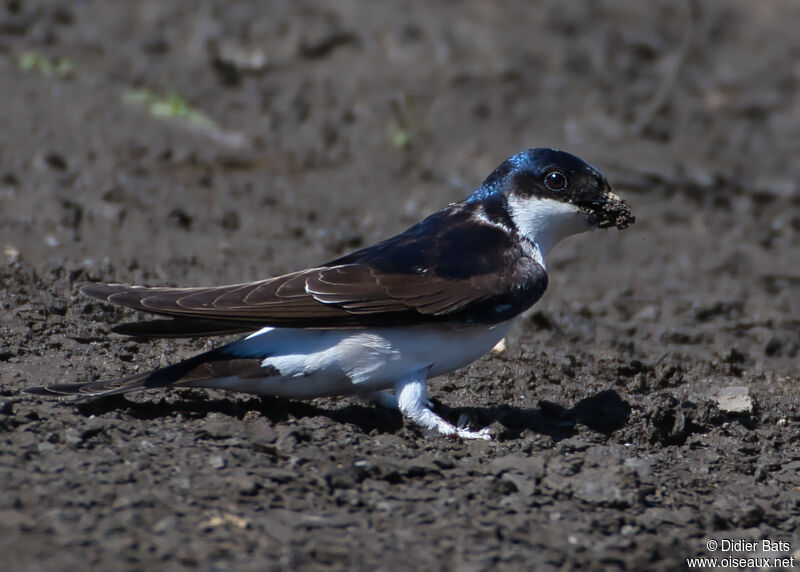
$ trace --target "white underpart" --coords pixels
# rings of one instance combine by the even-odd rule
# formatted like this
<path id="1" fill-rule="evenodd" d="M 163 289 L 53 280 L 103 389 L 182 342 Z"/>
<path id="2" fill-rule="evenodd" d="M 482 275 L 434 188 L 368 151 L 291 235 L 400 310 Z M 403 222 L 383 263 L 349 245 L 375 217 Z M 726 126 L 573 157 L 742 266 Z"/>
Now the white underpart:
<path id="1" fill-rule="evenodd" d="M 228 346 L 229 352 L 240 358 L 263 358 L 264 378 L 249 378 L 228 377 L 204 380 L 194 385 L 264 395 L 304 399 L 329 395 L 360 395 L 385 406 L 397 408 L 406 417 L 418 425 L 441 434 L 466 439 L 490 439 L 489 430 L 474 431 L 451 424 L 434 413 L 427 398 L 426 379 L 453 371 L 473 361 L 489 351 L 506 335 L 517 318 L 495 325 L 430 325 L 400 328 L 381 328 L 358 330 L 335 330 L 294 329 L 266 327 Z M 394 388 L 394 397 L 381 390 Z"/>
<path id="2" fill-rule="evenodd" d="M 539 263 L 545 268 L 544 257 L 553 246 L 568 236 L 584 232 L 591 228 L 584 213 L 576 206 L 568 203 L 548 198 L 509 196 L 508 203 L 511 217 L 519 232 L 533 241 L 539 248 Z"/>
<path id="3" fill-rule="evenodd" d="M 252 333 L 244 338 L 246 340 L 260 336 L 276 329 L 277 328 L 271 327 L 264 327 L 257 331 Z"/>
<path id="4" fill-rule="evenodd" d="M 265 369 L 265 377 L 241 379 L 236 376 L 199 381 L 198 386 L 232 390 L 258 394 L 303 399 L 329 395 L 355 395 L 373 396 L 378 391 L 397 387 L 398 381 L 412 378 L 424 388 L 425 379 L 453 371 L 473 361 L 489 351 L 507 334 L 515 319 L 494 325 L 430 325 L 399 328 L 379 328 L 358 330 L 265 328 L 231 344 L 228 348 L 239 357 L 263 357 L 261 364 Z M 424 396 L 413 407 L 409 397 L 404 401 L 397 395 L 399 408 L 409 417 L 424 426 L 440 430 L 445 425 L 430 427 L 430 412 Z M 417 414 L 417 410 L 429 410 L 423 416 L 427 421 L 422 423 Z M 392 404 L 393 400 L 379 399 L 383 404 Z"/>

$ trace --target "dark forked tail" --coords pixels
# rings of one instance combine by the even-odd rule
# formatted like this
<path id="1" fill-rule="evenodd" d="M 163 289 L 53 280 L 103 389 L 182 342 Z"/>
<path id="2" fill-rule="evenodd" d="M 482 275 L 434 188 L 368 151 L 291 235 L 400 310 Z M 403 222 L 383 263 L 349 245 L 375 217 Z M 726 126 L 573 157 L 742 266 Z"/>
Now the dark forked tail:
<path id="1" fill-rule="evenodd" d="M 28 388 L 23 391 L 27 393 L 49 397 L 71 395 L 94 396 L 108 396 L 126 393 L 139 390 L 169 386 L 178 381 L 198 364 L 189 364 L 193 359 L 178 364 L 120 379 L 73 383 L 55 384 Z"/>
<path id="2" fill-rule="evenodd" d="M 22 390 L 26 393 L 50 397 L 72 395 L 97 396 L 107 396 L 129 392 L 150 387 L 158 387 L 162 385 L 148 385 L 148 379 L 156 372 L 149 372 L 126 378 L 101 381 L 58 384 L 31 387 Z"/>
<path id="3" fill-rule="evenodd" d="M 220 377 L 250 377 L 263 376 L 264 372 L 260 366 L 260 359 L 238 357 L 232 354 L 224 346 L 170 366 L 121 379 L 49 385 L 28 388 L 23 391 L 31 394 L 51 397 L 69 395 L 94 396 L 110 396 L 140 390 L 172 386 L 189 386 L 203 381 Z"/>

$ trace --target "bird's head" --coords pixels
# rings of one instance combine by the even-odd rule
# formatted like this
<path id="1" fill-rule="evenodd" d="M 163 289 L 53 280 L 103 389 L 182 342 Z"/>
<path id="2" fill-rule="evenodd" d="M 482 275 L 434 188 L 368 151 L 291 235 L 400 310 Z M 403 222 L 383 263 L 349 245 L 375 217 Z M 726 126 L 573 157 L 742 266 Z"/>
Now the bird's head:
<path id="1" fill-rule="evenodd" d="M 524 151 L 512 156 L 497 167 L 466 202 L 479 203 L 488 217 L 510 222 L 518 232 L 537 243 L 543 254 L 565 237 L 595 228 L 617 227 L 621 230 L 636 221 L 627 204 L 613 192 L 606 178 L 600 170 L 575 156 L 555 149 L 538 148 Z"/>

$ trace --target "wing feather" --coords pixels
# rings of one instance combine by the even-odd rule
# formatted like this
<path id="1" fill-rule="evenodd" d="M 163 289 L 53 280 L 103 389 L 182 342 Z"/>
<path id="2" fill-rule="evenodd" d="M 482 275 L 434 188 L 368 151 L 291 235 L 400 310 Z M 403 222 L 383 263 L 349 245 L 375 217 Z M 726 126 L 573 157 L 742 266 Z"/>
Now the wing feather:
<path id="1" fill-rule="evenodd" d="M 261 325 L 275 325 L 305 327 L 333 327 L 376 324 L 386 319 L 388 323 L 399 314 L 406 314 L 405 321 L 424 322 L 426 317 L 441 314 L 443 310 L 456 311 L 474 301 L 484 298 L 488 293 L 475 288 L 469 281 L 457 281 L 416 274 L 385 276 L 359 264 L 344 267 L 316 268 L 292 275 L 253 283 L 209 288 L 150 288 L 108 284 L 85 284 L 81 289 L 86 295 L 146 312 L 174 317 L 225 321 L 231 324 L 243 322 Z M 299 292 L 298 283 L 305 283 L 303 292 Z"/>
<path id="2" fill-rule="evenodd" d="M 535 261 L 530 245 L 494 224 L 483 223 L 470 212 L 474 205 L 462 204 L 451 206 L 395 237 L 321 266 L 261 281 L 207 288 L 149 288 L 110 284 L 86 284 L 81 289 L 87 295 L 120 305 L 181 320 L 172 330 L 161 321 L 154 329 L 167 336 L 169 332 L 191 332 L 190 321 L 198 320 L 197 335 L 216 331 L 211 322 L 220 321 L 222 330 L 268 327 L 343 328 L 421 324 L 445 319 L 491 323 L 507 320 L 536 302 L 547 287 L 547 272 Z M 123 326 L 122 330 L 143 334 L 147 327 Z"/>

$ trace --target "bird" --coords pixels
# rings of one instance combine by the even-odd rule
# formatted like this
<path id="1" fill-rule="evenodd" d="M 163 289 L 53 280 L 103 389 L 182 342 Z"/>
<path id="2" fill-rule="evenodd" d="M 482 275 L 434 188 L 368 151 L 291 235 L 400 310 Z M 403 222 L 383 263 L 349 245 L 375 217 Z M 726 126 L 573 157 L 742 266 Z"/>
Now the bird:
<path id="1" fill-rule="evenodd" d="M 227 344 L 165 367 L 119 379 L 45 385 L 25 390 L 36 395 L 108 396 L 153 388 L 209 388 L 296 399 L 350 395 L 394 409 L 426 432 L 465 439 L 491 439 L 490 428 L 475 430 L 446 421 L 434 412 L 427 392 L 427 380 L 465 366 L 490 351 L 543 295 L 549 283 L 545 256 L 561 239 L 597 228 L 625 228 L 636 221 L 629 206 L 612 189 L 602 171 L 564 150 L 537 148 L 521 151 L 501 163 L 468 198 L 448 205 L 395 236 L 314 267 L 263 280 L 213 287 L 153 287 L 85 282 L 80 292 L 96 299 L 156 315 L 157 319 L 119 324 L 112 331 L 138 337 L 197 337 L 239 333 L 245 335 Z"/>

